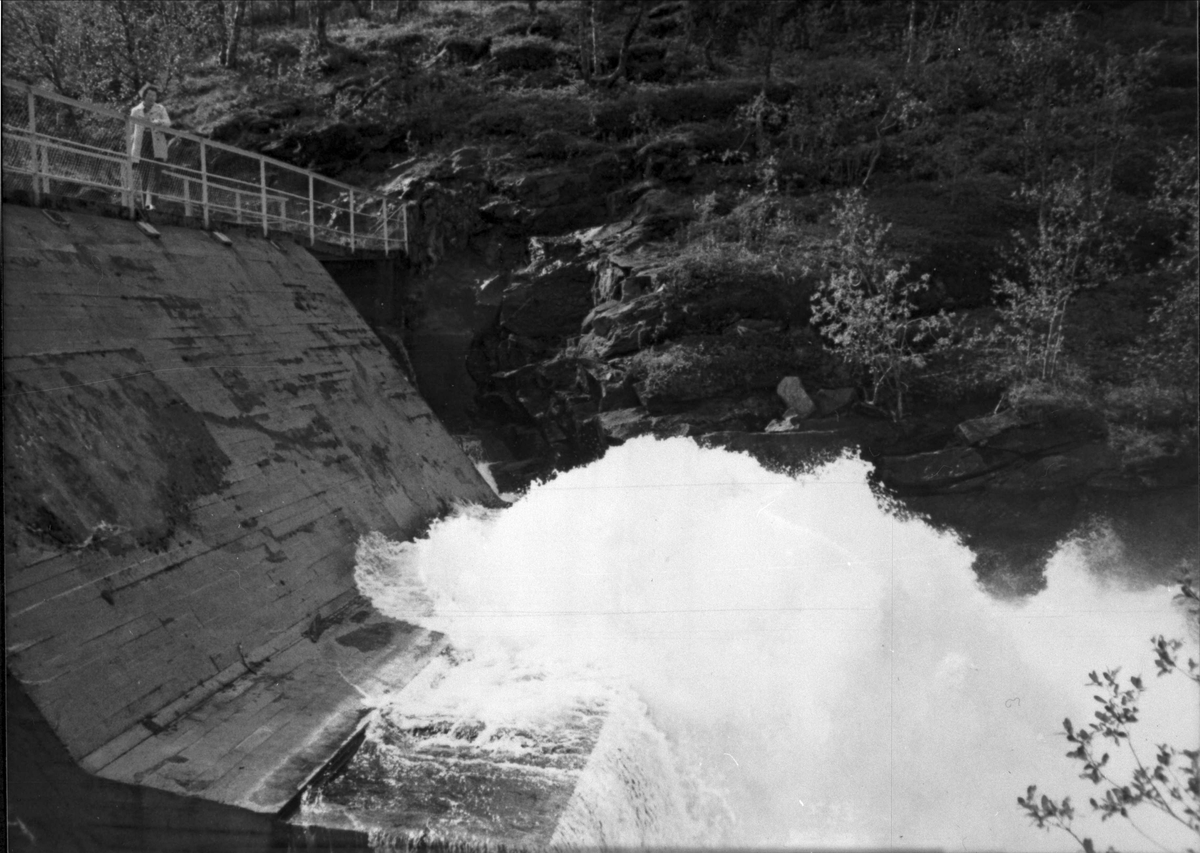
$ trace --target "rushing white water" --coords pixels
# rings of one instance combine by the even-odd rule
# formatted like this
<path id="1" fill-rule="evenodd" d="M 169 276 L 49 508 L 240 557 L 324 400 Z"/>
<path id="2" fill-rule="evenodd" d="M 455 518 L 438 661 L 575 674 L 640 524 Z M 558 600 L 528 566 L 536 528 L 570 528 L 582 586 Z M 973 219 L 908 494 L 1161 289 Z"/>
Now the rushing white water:
<path id="1" fill-rule="evenodd" d="M 1098 793 L 1066 757 L 1061 720 L 1089 720 L 1095 707 L 1086 673 L 1118 665 L 1149 682 L 1137 731 L 1146 757 L 1158 741 L 1195 749 L 1200 702 L 1195 685 L 1180 676 L 1155 679 L 1150 637 L 1159 633 L 1194 640 L 1169 588 L 1136 589 L 1122 582 L 1114 544 L 1067 543 L 1050 561 L 1046 591 L 1022 603 L 999 601 L 982 592 L 970 570 L 971 554 L 954 539 L 882 511 L 866 484 L 866 463 L 848 457 L 796 478 L 766 471 L 748 456 L 700 448 L 690 441 L 641 439 L 611 450 L 602 461 L 561 475 L 500 511 L 465 510 L 435 525 L 427 539 L 400 545 L 371 536 L 360 549 L 357 583 L 384 612 L 444 631 L 474 658 L 405 692 L 405 714 L 438 713 L 502 728 L 533 723 L 583 695 L 647 709 L 624 731 L 633 747 L 595 751 L 593 762 L 611 762 L 608 776 L 647 806 L 641 816 L 624 813 L 593 773 L 575 794 L 562 841 L 625 843 L 699 843 L 983 849 L 1071 849 L 1069 837 L 1032 829 L 1014 801 L 1030 783 L 1082 805 L 1076 827 L 1104 845 L 1146 850 L 1149 842 L 1118 820 L 1102 824 L 1088 815 L 1087 798 Z M 1195 837 L 1145 810 L 1138 824 L 1171 850 L 1197 843 Z M 639 754 L 654 773 L 631 768 Z"/>

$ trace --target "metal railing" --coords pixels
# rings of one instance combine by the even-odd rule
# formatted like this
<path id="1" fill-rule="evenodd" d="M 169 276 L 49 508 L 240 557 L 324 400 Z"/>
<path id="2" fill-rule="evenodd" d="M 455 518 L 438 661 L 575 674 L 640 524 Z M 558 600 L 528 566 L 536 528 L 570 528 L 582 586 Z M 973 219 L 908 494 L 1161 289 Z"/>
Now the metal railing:
<path id="1" fill-rule="evenodd" d="M 149 170 L 135 164 L 129 153 L 136 123 L 165 134 L 169 145 L 167 161 L 161 166 L 153 192 L 154 202 L 203 221 L 207 229 L 221 223 L 260 225 L 265 236 L 273 229 L 304 236 L 313 244 L 320 242 L 346 245 L 352 250 L 408 251 L 408 226 L 406 205 L 382 194 L 349 185 L 279 161 L 183 131 L 159 127 L 106 108 L 88 104 L 15 81 L 3 80 L 2 119 L 3 190 L 28 190 L 38 204 L 44 196 L 75 197 L 98 196 L 127 208 L 132 218 L 143 203 Z"/>

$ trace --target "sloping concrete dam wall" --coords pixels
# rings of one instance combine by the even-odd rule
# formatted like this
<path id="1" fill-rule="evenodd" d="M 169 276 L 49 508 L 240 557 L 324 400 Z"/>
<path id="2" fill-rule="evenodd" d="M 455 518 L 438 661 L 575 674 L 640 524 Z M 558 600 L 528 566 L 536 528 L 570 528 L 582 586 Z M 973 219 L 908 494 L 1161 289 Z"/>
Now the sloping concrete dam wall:
<path id="1" fill-rule="evenodd" d="M 455 500 L 495 503 L 489 489 L 319 263 L 298 245 L 234 233 L 228 248 L 201 231 L 168 226 L 153 240 L 128 221 L 71 213 L 62 227 L 35 209 L 3 205 L 4 512 L 7 662 L 77 762 L 100 776 L 275 812 L 363 725 L 374 697 L 403 686 L 442 646 L 440 636 L 380 615 L 356 593 L 352 573 L 357 537 L 370 529 L 408 538 Z"/>

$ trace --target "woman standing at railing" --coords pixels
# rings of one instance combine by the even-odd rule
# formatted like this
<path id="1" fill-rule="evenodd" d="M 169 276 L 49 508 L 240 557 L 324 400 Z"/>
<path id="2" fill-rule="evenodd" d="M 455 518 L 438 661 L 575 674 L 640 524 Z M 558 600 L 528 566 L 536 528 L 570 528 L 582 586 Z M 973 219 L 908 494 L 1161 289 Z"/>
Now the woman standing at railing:
<path id="1" fill-rule="evenodd" d="M 141 190 L 144 194 L 144 205 L 146 210 L 154 210 L 153 195 L 156 190 L 161 172 L 168 155 L 168 145 L 166 134 L 154 127 L 149 134 L 145 133 L 147 128 L 145 122 L 155 125 L 170 127 L 171 121 L 163 105 L 157 101 L 159 92 L 154 84 L 146 84 L 139 92 L 142 101 L 132 109 L 131 116 L 136 120 L 132 124 L 129 154 L 135 169 L 141 176 Z"/>

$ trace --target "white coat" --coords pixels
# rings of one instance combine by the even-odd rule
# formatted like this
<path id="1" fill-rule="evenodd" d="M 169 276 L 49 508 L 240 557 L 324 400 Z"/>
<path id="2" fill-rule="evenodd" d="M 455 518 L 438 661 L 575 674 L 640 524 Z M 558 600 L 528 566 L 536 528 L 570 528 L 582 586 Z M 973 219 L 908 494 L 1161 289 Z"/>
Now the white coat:
<path id="1" fill-rule="evenodd" d="M 156 125 L 170 127 L 171 123 L 167 112 L 161 103 L 156 103 L 147 113 L 144 103 L 140 103 L 131 110 L 131 116 L 136 119 L 145 119 Z M 129 154 L 133 162 L 139 162 L 142 150 L 143 135 L 146 129 L 145 125 L 135 122 L 133 128 L 130 140 Z M 152 132 L 152 143 L 155 158 L 165 160 L 168 153 L 168 146 L 165 134 L 155 128 Z"/>

